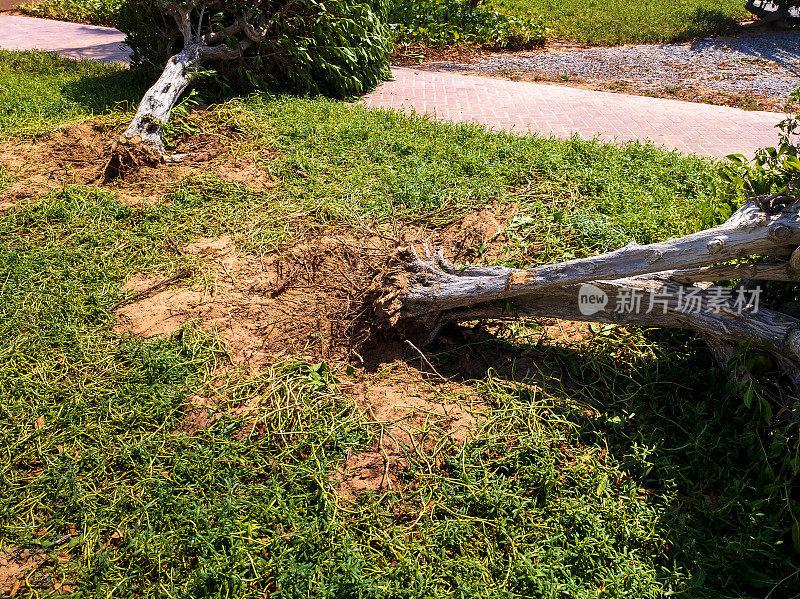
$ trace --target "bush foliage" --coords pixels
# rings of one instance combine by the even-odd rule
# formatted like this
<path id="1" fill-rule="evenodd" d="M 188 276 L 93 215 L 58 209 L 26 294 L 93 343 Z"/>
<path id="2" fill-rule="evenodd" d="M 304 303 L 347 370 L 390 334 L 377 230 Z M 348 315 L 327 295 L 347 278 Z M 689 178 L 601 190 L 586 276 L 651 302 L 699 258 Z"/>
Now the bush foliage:
<path id="1" fill-rule="evenodd" d="M 495 12 L 484 6 L 476 5 L 468 0 L 392 0 L 388 16 L 394 45 L 406 45 L 417 44 L 439 48 L 456 45 L 462 43 L 481 45 L 493 49 L 521 50 L 544 43 L 547 29 L 541 17 L 525 16 L 509 16 Z"/>
<path id="2" fill-rule="evenodd" d="M 113 27 L 117 25 L 117 19 L 123 0 L 40 0 L 24 4 L 19 8 L 25 13 L 39 17 Z"/>
<path id="3" fill-rule="evenodd" d="M 386 5 L 382 0 L 278 0 L 260 8 L 254 0 L 225 1 L 206 2 L 205 12 L 195 8 L 193 15 L 193 25 L 202 34 L 217 32 L 234 23 L 247 11 L 250 15 L 249 22 L 255 29 L 263 33 L 263 40 L 247 49 L 240 61 L 208 65 L 216 80 L 237 90 L 257 88 L 341 96 L 360 93 L 388 77 L 389 36 L 386 24 Z M 119 12 L 118 26 L 127 36 L 127 43 L 132 49 L 132 65 L 160 71 L 169 57 L 179 52 L 183 46 L 183 37 L 175 21 L 163 4 L 147 0 L 125 0 Z M 234 46 L 239 40 L 231 38 L 225 42 Z M 187 3 L 173 2 L 176 7 Z"/>

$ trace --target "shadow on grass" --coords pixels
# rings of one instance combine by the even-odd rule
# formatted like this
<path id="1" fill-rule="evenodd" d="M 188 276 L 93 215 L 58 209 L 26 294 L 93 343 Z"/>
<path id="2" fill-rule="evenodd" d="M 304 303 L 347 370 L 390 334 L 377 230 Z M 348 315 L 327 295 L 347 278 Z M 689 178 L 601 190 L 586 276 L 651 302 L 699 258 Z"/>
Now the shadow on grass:
<path id="1" fill-rule="evenodd" d="M 137 105 L 150 81 L 141 74 L 127 69 L 121 65 L 108 65 L 90 60 L 73 61 L 50 52 L 15 52 L 0 50 L 0 133 L 14 135 L 29 131 L 46 131 L 59 124 L 72 119 L 107 113 L 114 110 L 128 110 Z"/>
<path id="2" fill-rule="evenodd" d="M 677 42 L 697 38 L 704 38 L 713 35 L 727 35 L 735 33 L 741 30 L 741 27 L 735 18 L 717 9 L 697 8 L 685 18 L 686 27 L 671 40 Z"/>
<path id="3" fill-rule="evenodd" d="M 534 406 L 548 396 L 557 405 L 587 405 L 595 414 L 586 417 L 581 410 L 573 410 L 568 418 L 576 429 L 571 446 L 605 448 L 608 460 L 595 468 L 611 465 L 640 488 L 640 501 L 652 504 L 660 516 L 650 524 L 665 543 L 661 549 L 648 548 L 665 569 L 677 567 L 691 574 L 689 596 L 739 596 L 789 597 L 800 582 L 797 553 L 793 552 L 786 498 L 775 497 L 759 483 L 762 467 L 758 436 L 740 399 L 728 383 L 728 375 L 717 368 L 703 342 L 684 332 L 659 330 L 638 333 L 597 335 L 581 346 L 564 346 L 545 341 L 526 343 L 510 342 L 484 330 L 454 327 L 445 332 L 449 342 L 424 348 L 429 364 L 408 348 L 395 347 L 396 358 L 408 361 L 436 381 L 439 375 L 469 384 L 488 378 Z M 646 345 L 652 349 L 639 352 L 630 348 Z M 608 493 L 618 493 L 611 482 Z"/>
<path id="4" fill-rule="evenodd" d="M 153 83 L 146 74 L 138 70 L 119 69 L 96 75 L 87 75 L 65 83 L 62 88 L 65 96 L 86 110 L 96 113 L 103 113 L 113 110 L 132 110 L 136 108 L 146 90 Z"/>

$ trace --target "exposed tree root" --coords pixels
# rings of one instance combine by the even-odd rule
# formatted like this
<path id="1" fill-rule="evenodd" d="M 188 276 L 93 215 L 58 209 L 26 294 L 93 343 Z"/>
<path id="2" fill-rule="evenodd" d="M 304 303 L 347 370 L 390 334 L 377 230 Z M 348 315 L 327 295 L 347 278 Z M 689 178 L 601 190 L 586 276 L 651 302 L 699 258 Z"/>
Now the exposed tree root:
<path id="1" fill-rule="evenodd" d="M 137 136 L 130 138 L 123 134 L 112 144 L 110 156 L 103 169 L 102 178 L 105 182 L 117 179 L 125 179 L 128 174 L 136 172 L 143 166 L 155 167 L 164 162 L 164 154 L 157 148 L 144 142 Z"/>

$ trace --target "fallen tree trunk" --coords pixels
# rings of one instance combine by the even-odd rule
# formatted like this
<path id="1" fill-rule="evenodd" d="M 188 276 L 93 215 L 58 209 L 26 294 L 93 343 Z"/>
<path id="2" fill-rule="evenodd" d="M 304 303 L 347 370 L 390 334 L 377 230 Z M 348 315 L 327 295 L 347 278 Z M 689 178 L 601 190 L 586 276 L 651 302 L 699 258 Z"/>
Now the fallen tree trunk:
<path id="1" fill-rule="evenodd" d="M 441 252 L 422 260 L 412 248 L 401 249 L 386 289 L 375 304 L 385 323 L 406 335 L 422 335 L 432 342 L 443 324 L 486 319 L 510 319 L 531 316 L 649 327 L 672 327 L 693 331 L 707 341 L 724 367 L 743 343 L 772 356 L 787 377 L 793 394 L 800 392 L 800 314 L 767 296 L 762 281 L 800 282 L 800 202 L 780 195 L 754 197 L 722 225 L 670 241 L 641 246 L 633 243 L 619 250 L 598 256 L 526 269 L 499 267 L 472 267 L 458 268 L 446 262 Z M 710 283 L 742 279 L 738 286 L 717 286 Z M 750 258 L 746 263 L 730 264 L 730 260 Z"/>
<path id="2" fill-rule="evenodd" d="M 406 292 L 404 309 L 413 314 L 471 305 L 499 297 L 511 298 L 590 281 L 619 279 L 678 269 L 685 269 L 757 255 L 787 255 L 800 244 L 800 229 L 797 225 L 797 212 L 785 209 L 788 199 L 781 196 L 764 196 L 749 201 L 722 225 L 670 241 L 641 246 L 633 242 L 623 248 L 603 255 L 525 269 L 487 268 L 470 270 L 466 276 L 463 269 L 451 268 L 439 257 L 434 291 L 421 280 Z M 733 278 L 714 274 L 717 280 Z"/>

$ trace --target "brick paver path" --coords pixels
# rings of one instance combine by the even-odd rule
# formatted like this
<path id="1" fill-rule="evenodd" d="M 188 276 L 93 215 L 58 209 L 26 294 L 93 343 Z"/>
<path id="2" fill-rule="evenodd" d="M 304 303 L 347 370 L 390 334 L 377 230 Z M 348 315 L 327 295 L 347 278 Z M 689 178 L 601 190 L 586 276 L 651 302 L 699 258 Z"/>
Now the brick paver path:
<path id="1" fill-rule="evenodd" d="M 567 137 L 574 133 L 586 139 L 597 138 L 605 141 L 650 140 L 659 145 L 684 152 L 716 157 L 738 152 L 750 157 L 756 148 L 776 143 L 777 135 L 774 125 L 785 116 L 777 113 L 745 111 L 733 108 L 525 82 L 517 82 L 448 73 L 396 68 L 392 70 L 396 80 L 383 84 L 360 100 L 363 105 L 374 108 L 393 109 L 427 114 L 439 119 L 457 122 L 474 121 L 495 129 Z M 107 61 L 127 61 L 128 52 L 119 46 L 125 36 L 113 29 L 0 14 L 0 47 L 11 49 L 47 49 L 78 58 L 92 58 Z"/>
<path id="2" fill-rule="evenodd" d="M 751 157 L 756 148 L 777 143 L 775 125 L 786 116 L 778 113 L 745 111 L 727 107 L 550 85 L 400 68 L 394 68 L 395 81 L 384 84 L 361 100 L 367 107 L 392 108 L 433 115 L 438 119 L 453 121 L 476 121 L 493 128 L 523 133 L 534 132 L 548 136 L 569 137 L 573 132 L 586 139 L 597 138 L 604 141 L 651 140 L 658 145 L 688 153 L 719 157 L 732 153 L 741 153 Z"/>

